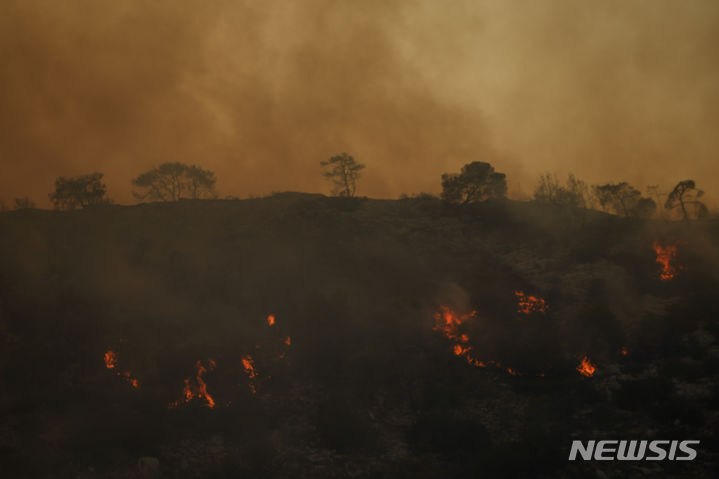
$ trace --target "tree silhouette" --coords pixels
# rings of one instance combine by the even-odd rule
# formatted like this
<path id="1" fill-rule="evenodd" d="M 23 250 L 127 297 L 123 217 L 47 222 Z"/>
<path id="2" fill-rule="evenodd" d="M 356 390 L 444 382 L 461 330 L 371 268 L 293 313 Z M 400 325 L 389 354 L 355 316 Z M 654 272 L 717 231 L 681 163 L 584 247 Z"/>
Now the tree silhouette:
<path id="1" fill-rule="evenodd" d="M 215 186 L 216 180 L 214 172 L 206 170 L 194 165 L 188 165 L 178 162 L 168 162 L 141 174 L 131 181 L 138 190 L 133 191 L 134 197 L 139 200 L 162 201 L 177 201 L 181 199 L 193 199 L 216 198 Z"/>
<path id="2" fill-rule="evenodd" d="M 558 205 L 568 205 L 583 208 L 585 208 L 587 203 L 588 189 L 586 183 L 570 173 L 567 180 L 566 185 L 561 185 L 554 174 L 547 173 L 542 175 L 535 189 L 534 196 L 535 201 L 542 203 L 548 203 Z"/>
<path id="3" fill-rule="evenodd" d="M 18 198 L 14 198 L 14 210 L 20 210 L 34 208 L 36 207 L 36 203 L 29 197 L 25 196 L 26 197 Z"/>
<path id="4" fill-rule="evenodd" d="M 593 190 L 594 194 L 603 210 L 626 216 L 642 217 L 646 218 L 652 216 L 656 209 L 656 202 L 650 198 L 643 197 L 641 192 L 626 182 L 616 183 L 617 184 L 594 185 Z"/>
<path id="5" fill-rule="evenodd" d="M 55 191 L 49 194 L 49 197 L 56 209 L 63 210 L 72 210 L 90 206 L 110 203 L 110 201 L 106 196 L 106 185 L 102 183 L 103 173 L 93 173 L 70 178 L 58 177 L 55 182 Z"/>
<path id="6" fill-rule="evenodd" d="M 338 196 L 351 197 L 355 196 L 357 188 L 357 183 L 360 177 L 360 171 L 365 168 L 365 165 L 357 162 L 354 158 L 346 153 L 344 153 L 332 157 L 328 160 L 320 162 L 321 167 L 326 169 L 322 174 L 327 179 L 333 182 L 335 186 L 332 193 Z"/>
<path id="7" fill-rule="evenodd" d="M 686 208 L 691 206 L 694 210 L 694 215 L 698 218 L 704 217 L 708 214 L 708 210 L 705 204 L 698 199 L 703 196 L 703 191 L 696 188 L 694 180 L 685 180 L 679 182 L 669 194 L 665 203 L 665 207 L 668 211 L 677 208 L 681 208 L 684 221 L 689 221 L 689 213 Z"/>
<path id="8" fill-rule="evenodd" d="M 463 204 L 479 202 L 492 198 L 505 198 L 507 187 L 505 174 L 496 172 L 490 164 L 485 162 L 476 161 L 463 166 L 460 173 L 446 173 L 442 175 L 442 189 L 441 198 L 449 203 Z"/>

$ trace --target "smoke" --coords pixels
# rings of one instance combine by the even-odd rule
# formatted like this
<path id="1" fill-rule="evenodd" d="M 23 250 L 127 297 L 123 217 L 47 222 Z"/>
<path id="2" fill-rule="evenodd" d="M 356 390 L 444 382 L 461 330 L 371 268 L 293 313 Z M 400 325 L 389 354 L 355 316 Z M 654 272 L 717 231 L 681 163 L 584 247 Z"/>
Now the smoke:
<path id="1" fill-rule="evenodd" d="M 510 178 L 510 193 L 530 192 L 538 175 L 547 170 L 574 173 L 590 182 L 627 180 L 639 187 L 657 183 L 668 189 L 678 180 L 694 177 L 708 191 L 719 187 L 714 166 L 719 147 L 715 132 L 719 120 L 717 66 L 713 49 L 719 34 L 719 6 L 712 0 L 644 2 L 456 2 L 450 8 L 430 0 L 343 2 L 324 0 L 277 2 L 169 0 L 115 2 L 82 0 L 50 1 L 5 0 L 0 7 L 0 52 L 5 68 L 0 80 L 0 186 L 4 200 L 27 194 L 44 207 L 55 176 L 104 171 L 111 195 L 118 202 L 131 202 L 130 178 L 164 161 L 192 162 L 216 171 L 221 195 L 246 196 L 280 190 L 329 191 L 319 173 L 318 162 L 344 150 L 368 165 L 359 194 L 382 197 L 421 191 L 438 192 L 440 175 L 473 160 L 490 161 Z"/>

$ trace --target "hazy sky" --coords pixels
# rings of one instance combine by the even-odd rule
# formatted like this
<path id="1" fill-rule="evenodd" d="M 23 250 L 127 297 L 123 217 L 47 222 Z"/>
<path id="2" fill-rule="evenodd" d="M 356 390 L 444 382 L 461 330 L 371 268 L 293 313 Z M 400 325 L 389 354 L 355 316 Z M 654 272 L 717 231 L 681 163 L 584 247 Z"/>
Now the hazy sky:
<path id="1" fill-rule="evenodd" d="M 55 177 L 103 171 L 112 198 L 121 203 L 132 202 L 130 178 L 167 160 L 194 163 L 217 172 L 219 194 L 243 197 L 283 190 L 328 192 L 330 188 L 319 174 L 319 161 L 346 150 L 368 166 L 359 193 L 382 198 L 423 191 L 438 192 L 440 175 L 473 160 L 489 161 L 509 176 L 510 191 L 530 193 L 539 174 L 550 170 L 564 177 L 570 170 L 590 183 L 627 180 L 639 187 L 658 183 L 668 189 L 678 180 L 692 178 L 714 198 L 719 187 L 719 5 L 716 0 L 554 0 L 550 1 L 326 0 L 260 1 L 218 0 L 1 0 L 0 9 L 0 198 L 8 204 L 14 197 L 28 195 L 44 207 Z"/>

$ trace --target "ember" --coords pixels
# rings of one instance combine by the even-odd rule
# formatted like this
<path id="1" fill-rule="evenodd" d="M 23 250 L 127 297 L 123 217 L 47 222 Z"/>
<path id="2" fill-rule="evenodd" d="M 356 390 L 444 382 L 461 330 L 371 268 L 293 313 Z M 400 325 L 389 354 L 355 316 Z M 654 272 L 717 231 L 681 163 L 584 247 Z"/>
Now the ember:
<path id="1" fill-rule="evenodd" d="M 267 322 L 269 326 L 273 326 L 275 323 L 275 316 L 272 314 L 271 314 L 267 316 Z"/>
<path id="2" fill-rule="evenodd" d="M 577 366 L 576 370 L 582 375 L 588 377 L 592 377 L 596 370 L 596 366 L 592 364 L 587 356 L 584 356 L 581 361 L 581 363 Z"/>
<path id="3" fill-rule="evenodd" d="M 241 360 L 244 370 L 248 377 L 249 381 L 249 388 L 253 395 L 256 393 L 255 381 L 254 380 L 257 376 L 256 372 L 253 358 L 249 355 L 244 355 Z"/>
<path id="4" fill-rule="evenodd" d="M 122 377 L 129 384 L 135 389 L 139 388 L 139 381 L 133 377 L 131 371 L 127 370 L 121 372 L 118 367 L 118 355 L 114 350 L 108 349 L 104 354 L 104 359 L 105 365 L 107 369 L 115 369 L 117 376 Z"/>
<path id="5" fill-rule="evenodd" d="M 117 363 L 117 356 L 115 352 L 111 350 L 109 350 L 105 352 L 104 357 L 105 364 L 107 369 L 113 369 L 116 367 Z"/>
<path id="6" fill-rule="evenodd" d="M 529 314 L 533 312 L 540 312 L 544 313 L 549 309 L 545 299 L 525 294 L 524 291 L 515 291 L 514 293 L 518 300 L 518 312 L 525 314 Z"/>

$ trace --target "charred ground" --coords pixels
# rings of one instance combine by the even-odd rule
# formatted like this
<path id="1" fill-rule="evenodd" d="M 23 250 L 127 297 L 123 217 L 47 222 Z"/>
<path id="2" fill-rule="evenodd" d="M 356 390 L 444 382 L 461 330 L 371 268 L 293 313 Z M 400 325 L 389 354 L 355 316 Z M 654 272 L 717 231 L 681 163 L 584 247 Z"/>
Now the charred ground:
<path id="1" fill-rule="evenodd" d="M 719 338 L 719 224 L 715 219 L 689 224 L 622 218 L 592 211 L 507 201 L 452 208 L 431 197 L 379 200 L 288 193 L 252 200 L 208 200 L 92 208 L 70 213 L 28 210 L 0 214 L 0 377 L 3 384 L 0 449 L 4 469 L 16 477 L 133 477 L 138 456 L 156 456 L 166 477 L 592 477 L 598 467 L 607 475 L 696 477 L 709 472 L 716 461 Z M 567 464 L 571 439 L 700 439 L 699 458 L 694 463 Z M 460 326 L 474 357 L 502 365 L 477 368 L 453 351 L 453 342 L 436 327 L 435 313 L 443 306 L 462 315 L 476 314 Z M 662 280 L 653 243 L 677 246 L 675 278 Z M 517 290 L 546 300 L 547 311 L 518 312 Z M 185 378 L 197 394 L 198 360 L 206 370 L 201 376 L 215 404 L 211 409 L 203 396 L 184 397 Z M 576 368 L 585 355 L 597 369 L 591 378 L 579 374 Z M 258 377 L 249 378 L 243 358 L 251 356 Z M 116 354 L 116 367 L 108 368 L 104 357 L 108 350 Z M 121 372 L 138 381 L 136 388 Z"/>

